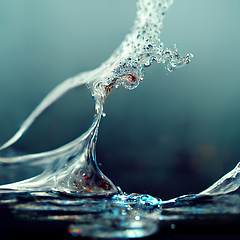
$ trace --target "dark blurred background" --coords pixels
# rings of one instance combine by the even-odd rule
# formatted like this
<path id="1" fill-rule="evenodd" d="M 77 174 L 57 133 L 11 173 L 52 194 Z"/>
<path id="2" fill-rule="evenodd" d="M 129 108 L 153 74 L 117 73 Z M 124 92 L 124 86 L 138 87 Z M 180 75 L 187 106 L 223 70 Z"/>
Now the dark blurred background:
<path id="1" fill-rule="evenodd" d="M 97 148 L 97 157 L 100 168 L 113 182 L 127 192 L 147 193 L 166 199 L 187 193 L 198 192 L 206 188 L 230 170 L 238 163 L 240 156 L 240 129 L 238 125 L 240 118 L 239 102 L 240 98 L 239 65 L 240 17 L 239 13 L 240 1 L 209 0 L 177 0 L 170 8 L 164 20 L 164 26 L 161 36 L 164 46 L 173 48 L 173 44 L 177 43 L 180 52 L 183 56 L 191 51 L 194 55 L 193 61 L 187 66 L 168 74 L 162 64 L 154 64 L 145 70 L 145 79 L 136 90 L 130 91 L 122 88 L 115 90 L 108 96 L 105 106 L 106 117 L 102 119 Z M 46 0 L 39 1 L 25 0 L 0 0 L 0 145 L 8 140 L 47 93 L 62 81 L 83 71 L 94 69 L 107 59 L 120 44 L 133 24 L 136 12 L 136 1 L 123 0 L 119 1 L 95 0 L 88 1 Z M 88 90 L 83 87 L 71 91 L 44 112 L 19 142 L 15 144 L 11 154 L 40 152 L 56 148 L 74 139 L 83 133 L 92 123 L 94 111 L 93 101 Z M 24 178 L 30 173 L 0 168 L 0 184 Z"/>

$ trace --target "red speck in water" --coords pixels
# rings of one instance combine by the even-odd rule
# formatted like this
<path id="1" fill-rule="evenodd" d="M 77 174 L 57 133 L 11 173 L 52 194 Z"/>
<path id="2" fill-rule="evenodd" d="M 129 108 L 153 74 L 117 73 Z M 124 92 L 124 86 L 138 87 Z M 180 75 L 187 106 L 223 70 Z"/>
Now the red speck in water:
<path id="1" fill-rule="evenodd" d="M 104 183 L 99 186 L 97 186 L 105 190 L 109 190 L 110 189 L 110 185 L 106 183 Z"/>
<path id="2" fill-rule="evenodd" d="M 129 74 L 129 79 L 131 82 L 135 82 L 135 76 L 131 74 Z"/>
<path id="3" fill-rule="evenodd" d="M 87 180 L 91 179 L 90 178 L 90 177 L 86 175 L 85 178 Z"/>
<path id="4" fill-rule="evenodd" d="M 78 173 L 79 172 L 75 172 L 76 176 Z"/>

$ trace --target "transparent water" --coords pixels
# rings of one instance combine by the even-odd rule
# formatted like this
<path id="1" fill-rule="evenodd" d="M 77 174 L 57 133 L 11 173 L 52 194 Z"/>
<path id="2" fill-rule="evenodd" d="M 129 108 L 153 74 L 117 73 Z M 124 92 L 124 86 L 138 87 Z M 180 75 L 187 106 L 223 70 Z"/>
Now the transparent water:
<path id="1" fill-rule="evenodd" d="M 164 65 L 169 73 L 175 69 L 186 65 L 190 62 L 193 55 L 188 53 L 185 58 L 180 55 L 175 44 L 173 51 L 169 48 L 164 49 L 163 44 L 160 40 L 160 36 L 164 15 L 173 1 L 167 0 L 148 1 L 140 0 L 137 4 L 137 16 L 131 31 L 109 59 L 97 68 L 91 71 L 82 73 L 66 80 L 50 92 L 24 122 L 15 135 L 0 148 L 2 150 L 11 147 L 24 133 L 41 113 L 61 96 L 73 88 L 85 85 L 91 93 L 95 106 L 94 121 L 87 131 L 75 140 L 55 150 L 34 154 L 11 157 L 0 157 L 1 168 L 12 165 L 23 169 L 32 166 L 38 166 L 45 170 L 41 174 L 25 180 L 0 186 L 0 204 L 7 206 L 23 219 L 34 219 L 50 221 L 62 221 L 71 222 L 68 230 L 70 234 L 93 237 L 112 238 L 122 237 L 129 238 L 148 236 L 158 231 L 160 225 L 163 221 L 188 219 L 199 215 L 204 216 L 208 214 L 239 214 L 238 198 L 239 176 L 239 165 L 233 170 L 206 190 L 198 194 L 188 195 L 165 201 L 147 194 L 125 193 L 101 172 L 98 166 L 95 154 L 99 124 L 101 119 L 105 114 L 103 110 L 106 97 L 110 94 L 114 94 L 114 89 L 122 86 L 129 90 L 135 89 L 144 79 L 143 67 L 148 67 L 155 61 Z"/>

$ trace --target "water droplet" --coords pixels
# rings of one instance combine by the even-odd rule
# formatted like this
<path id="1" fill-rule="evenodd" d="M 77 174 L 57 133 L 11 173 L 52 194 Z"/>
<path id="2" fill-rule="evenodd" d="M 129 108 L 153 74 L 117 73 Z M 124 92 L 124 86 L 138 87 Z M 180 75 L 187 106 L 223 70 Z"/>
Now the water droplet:
<path id="1" fill-rule="evenodd" d="M 124 210 L 122 210 L 121 214 L 122 216 L 126 216 L 127 214 L 128 213 Z"/>
<path id="2" fill-rule="evenodd" d="M 144 67 L 149 67 L 151 64 L 149 60 L 148 62 L 144 63 Z"/>
<path id="3" fill-rule="evenodd" d="M 135 220 L 138 221 L 140 220 L 140 216 L 135 216 Z"/>
<path id="4" fill-rule="evenodd" d="M 170 227 L 173 231 L 174 230 L 176 226 L 174 225 L 176 224 L 171 224 Z"/>
<path id="5" fill-rule="evenodd" d="M 167 68 L 168 71 L 171 72 L 174 70 L 173 65 L 170 63 L 169 63 L 166 68 Z"/>
<path id="6" fill-rule="evenodd" d="M 175 51 L 178 51 L 177 44 L 174 44 L 174 47 Z"/>

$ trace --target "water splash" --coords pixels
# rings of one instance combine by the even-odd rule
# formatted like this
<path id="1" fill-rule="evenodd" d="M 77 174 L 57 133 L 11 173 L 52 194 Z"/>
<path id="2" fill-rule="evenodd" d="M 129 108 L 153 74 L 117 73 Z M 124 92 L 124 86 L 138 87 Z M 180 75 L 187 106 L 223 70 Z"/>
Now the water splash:
<path id="1" fill-rule="evenodd" d="M 25 166 L 33 164 L 46 168 L 42 174 L 26 180 L 0 186 L 0 189 L 6 189 L 14 191 L 51 191 L 80 196 L 89 196 L 112 195 L 119 192 L 117 188 L 100 170 L 97 166 L 95 152 L 98 130 L 101 118 L 104 115 L 103 108 L 106 97 L 110 94 L 113 89 L 122 86 L 130 90 L 135 89 L 144 78 L 143 67 L 150 66 L 153 61 L 164 64 L 166 68 L 169 72 L 190 62 L 192 54 L 188 54 L 185 58 L 180 55 L 176 46 L 173 51 L 168 48 L 164 50 L 159 35 L 161 31 L 163 18 L 172 1 L 148 1 L 140 0 L 137 4 L 137 16 L 131 31 L 119 47 L 106 62 L 96 69 L 88 72 L 82 73 L 72 78 L 66 80 L 50 92 L 24 122 L 20 128 L 14 136 L 0 148 L 2 150 L 9 147 L 17 141 L 41 113 L 62 95 L 71 89 L 86 84 L 90 90 L 95 103 L 95 115 L 93 123 L 88 130 L 81 136 L 75 140 L 57 149 L 47 152 L 8 158 L 1 157 L 0 162 L 6 165 L 11 164 L 21 164 Z"/>
<path id="2" fill-rule="evenodd" d="M 117 237 L 141 237 L 151 235 L 159 229 L 159 221 L 187 219 L 192 214 L 223 213 L 223 204 L 227 206 L 232 203 L 233 208 L 225 207 L 224 211 L 235 214 L 240 212 L 237 202 L 239 198 L 237 192 L 239 188 L 239 165 L 233 170 L 209 188 L 199 194 L 187 195 L 166 201 L 144 194 L 124 194 L 119 187 L 115 186 L 100 170 L 97 165 L 95 152 L 99 125 L 101 118 L 104 114 L 103 109 L 106 97 L 111 93 L 113 89 L 122 86 L 129 90 L 135 89 L 144 78 L 143 68 L 151 65 L 153 61 L 164 64 L 167 71 L 171 72 L 175 69 L 187 65 L 191 60 L 193 54 L 187 54 L 185 58 L 179 54 L 177 45 L 174 45 L 174 50 L 164 48 L 159 36 L 162 28 L 162 21 L 168 8 L 172 4 L 171 0 L 140 0 L 137 4 L 137 16 L 131 31 L 119 47 L 106 62 L 94 70 L 82 73 L 66 80 L 50 92 L 24 122 L 18 131 L 10 140 L 0 147 L 1 150 L 11 147 L 24 133 L 42 112 L 60 97 L 71 89 L 86 84 L 90 90 L 95 103 L 95 114 L 93 123 L 85 133 L 73 141 L 55 150 L 34 154 L 12 157 L 0 157 L 1 167 L 15 164 L 19 167 L 33 166 L 41 166 L 44 170 L 41 174 L 26 180 L 0 186 L 0 204 L 9 206 L 19 217 L 43 220 L 75 222 L 69 226 L 69 233 L 75 236 L 77 235 L 108 238 Z M 234 197 L 230 196 L 229 194 L 235 194 Z M 206 202 L 206 197 L 211 200 Z M 171 230 L 176 225 L 172 224 Z"/>

